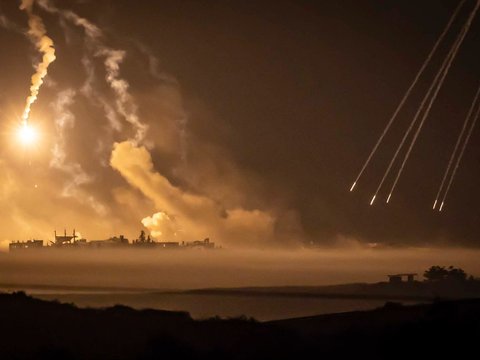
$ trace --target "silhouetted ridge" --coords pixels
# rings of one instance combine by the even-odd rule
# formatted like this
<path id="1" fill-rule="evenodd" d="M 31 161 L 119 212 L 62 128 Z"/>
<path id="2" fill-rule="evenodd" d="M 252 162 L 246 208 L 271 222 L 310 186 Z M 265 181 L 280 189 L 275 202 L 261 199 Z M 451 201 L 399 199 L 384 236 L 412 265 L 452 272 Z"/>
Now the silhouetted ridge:
<path id="1" fill-rule="evenodd" d="M 480 299 L 461 300 L 403 307 L 400 303 L 388 303 L 383 307 L 373 310 L 333 314 L 261 323 L 244 317 L 229 319 L 212 318 L 200 321 L 193 320 L 188 313 L 152 310 L 137 310 L 120 305 L 104 309 L 80 309 L 73 305 L 39 300 L 21 293 L 0 294 L 0 359 L 9 359 L 210 359 L 290 359 L 311 358 L 313 353 L 316 358 L 333 359 L 403 359 L 407 358 L 442 359 L 448 357 L 452 359 L 469 358 L 466 354 L 474 353 L 480 333 Z"/>

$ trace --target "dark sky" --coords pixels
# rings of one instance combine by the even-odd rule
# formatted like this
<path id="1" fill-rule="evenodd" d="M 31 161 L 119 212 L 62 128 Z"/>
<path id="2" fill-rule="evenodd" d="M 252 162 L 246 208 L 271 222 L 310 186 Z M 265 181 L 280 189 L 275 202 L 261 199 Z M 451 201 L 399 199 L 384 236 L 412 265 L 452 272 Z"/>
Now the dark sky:
<path id="1" fill-rule="evenodd" d="M 70 7 L 107 31 L 114 46 L 131 48 L 141 43 L 155 54 L 163 70 L 177 79 L 188 116 L 187 139 L 193 139 L 188 148 L 190 161 L 196 162 L 195 144 L 204 141 L 227 155 L 243 177 L 256 184 L 245 207 L 281 206 L 292 210 L 304 231 L 304 240 L 326 243 L 340 236 L 364 241 L 403 245 L 447 242 L 460 245 L 479 245 L 480 155 L 479 132 L 474 133 L 442 214 L 430 210 L 448 159 L 480 78 L 479 59 L 480 21 L 475 21 L 454 64 L 389 205 L 384 204 L 385 189 L 374 207 L 368 203 L 399 140 L 432 77 L 433 71 L 427 72 L 416 91 L 353 193 L 347 191 L 370 150 L 458 2 L 454 0 L 402 1 L 398 0 L 304 1 L 193 1 L 104 0 L 100 1 L 56 2 L 59 6 Z M 29 64 L 13 69 L 20 58 L 31 59 L 33 51 L 23 37 L 3 34 L 0 38 L 3 51 L 0 59 L 1 95 L 6 96 L 6 84 L 20 99 L 28 89 Z M 65 65 L 77 50 L 62 50 L 63 30 L 52 15 L 43 13 L 50 34 L 59 44 L 56 52 L 63 55 L 64 69 L 52 67 L 52 75 L 64 79 L 71 69 Z M 134 93 L 147 93 L 152 85 L 149 76 L 140 74 L 135 58 L 129 57 L 123 70 Z M 171 168 L 171 158 L 154 149 L 152 154 L 155 165 L 173 183 L 186 187 Z M 2 1 L 1 12 L 22 26 L 26 27 L 25 16 L 13 6 Z M 21 84 L 8 77 L 10 73 L 23 75 Z M 7 55 L 6 48 L 16 49 L 15 54 Z M 467 1 L 469 10 L 475 2 Z M 439 66 L 439 56 L 432 65 Z"/>

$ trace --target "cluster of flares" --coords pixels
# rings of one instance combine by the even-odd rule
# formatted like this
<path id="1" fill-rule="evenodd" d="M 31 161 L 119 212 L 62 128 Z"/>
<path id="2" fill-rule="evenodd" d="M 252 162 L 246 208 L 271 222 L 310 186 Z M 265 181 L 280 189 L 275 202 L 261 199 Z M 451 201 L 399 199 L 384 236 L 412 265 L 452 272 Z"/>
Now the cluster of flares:
<path id="1" fill-rule="evenodd" d="M 370 205 L 374 204 L 399 156 L 408 140 L 409 144 L 399 165 L 386 199 L 386 203 L 389 203 L 414 146 L 435 102 L 445 80 L 461 46 L 471 27 L 480 6 L 480 0 L 476 1 L 463 25 L 436 73 L 414 116 L 405 132 L 390 161 L 370 201 Z M 468 143 L 480 113 L 479 97 L 480 93 L 480 87 L 467 115 L 450 158 L 441 183 L 433 204 L 433 209 L 443 210 L 447 196 Z M 463 8 L 467 4 L 467 0 L 462 0 L 455 9 L 443 31 L 440 35 L 388 122 L 371 151 L 350 188 L 350 193 L 354 190 L 358 182 L 364 173 L 392 125 L 397 118 L 419 80 L 427 68 Z"/>

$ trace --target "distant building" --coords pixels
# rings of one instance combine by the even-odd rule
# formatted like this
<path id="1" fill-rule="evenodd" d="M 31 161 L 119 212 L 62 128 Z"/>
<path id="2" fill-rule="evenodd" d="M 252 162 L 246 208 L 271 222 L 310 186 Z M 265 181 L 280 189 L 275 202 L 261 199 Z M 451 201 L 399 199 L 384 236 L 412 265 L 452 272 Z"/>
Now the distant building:
<path id="1" fill-rule="evenodd" d="M 211 242 L 209 238 L 187 242 L 182 241 L 182 243 L 171 241 L 156 242 L 150 236 L 146 234 L 144 230 L 141 230 L 139 237 L 131 242 L 122 235 L 116 236 L 103 240 L 94 240 L 88 241 L 83 238 L 79 239 L 74 229 L 71 236 L 67 234 L 65 229 L 63 235 L 57 235 L 56 230 L 54 233 L 54 241 L 49 241 L 45 248 L 90 248 L 94 249 L 99 248 L 110 248 L 127 247 L 144 248 L 167 249 L 215 249 L 215 243 Z M 27 241 L 14 241 L 10 243 L 9 248 L 11 250 L 34 248 L 44 248 L 43 240 L 29 240 Z"/>
<path id="2" fill-rule="evenodd" d="M 38 240 L 32 239 L 34 240 L 21 241 L 11 242 L 9 245 L 9 251 L 23 249 L 41 249 L 43 246 L 43 240 Z"/>
<path id="3" fill-rule="evenodd" d="M 169 249 L 175 248 L 179 248 L 180 247 L 180 243 L 178 242 L 155 242 L 155 244 L 157 247 Z"/>
<path id="4" fill-rule="evenodd" d="M 74 245 L 76 241 L 77 236 L 74 229 L 72 234 L 71 236 L 66 234 L 66 230 L 64 230 L 64 235 L 57 235 L 56 229 L 54 232 L 55 237 L 54 238 L 54 242 L 52 242 L 53 247 L 54 246 L 65 246 Z"/>
<path id="5" fill-rule="evenodd" d="M 215 243 L 214 242 L 210 242 L 210 239 L 208 238 L 203 239 L 205 240 L 198 240 L 190 242 L 183 242 L 182 245 L 186 247 L 197 248 L 213 249 L 215 247 Z"/>
<path id="6" fill-rule="evenodd" d="M 387 275 L 387 276 L 389 279 L 389 283 L 394 284 L 402 283 L 404 282 L 403 279 L 406 278 L 406 282 L 411 283 L 413 283 L 415 280 L 415 276 L 419 275 L 416 273 L 404 273 L 406 274 L 401 274 Z"/>
<path id="7" fill-rule="evenodd" d="M 127 238 L 125 238 L 122 234 L 118 237 L 115 236 L 105 240 L 92 240 L 88 242 L 88 245 L 95 248 L 112 248 L 128 246 L 129 242 Z"/>

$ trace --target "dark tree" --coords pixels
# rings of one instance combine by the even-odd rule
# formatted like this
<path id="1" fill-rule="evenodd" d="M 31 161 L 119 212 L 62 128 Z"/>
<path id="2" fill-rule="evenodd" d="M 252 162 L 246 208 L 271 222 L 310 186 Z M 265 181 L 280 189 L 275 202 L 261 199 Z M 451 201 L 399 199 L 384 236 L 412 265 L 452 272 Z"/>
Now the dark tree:
<path id="1" fill-rule="evenodd" d="M 447 268 L 443 266 L 433 266 L 425 271 L 424 276 L 428 281 L 443 281 L 445 280 L 464 281 L 467 279 L 467 274 L 463 269 L 450 266 Z"/>
<path id="2" fill-rule="evenodd" d="M 139 237 L 139 241 L 141 242 L 145 242 L 146 240 L 145 233 L 144 229 L 143 231 L 142 229 Z"/>
<path id="3" fill-rule="evenodd" d="M 445 267 L 441 266 L 433 266 L 424 272 L 424 276 L 427 280 L 432 281 L 438 281 L 445 280 L 448 274 L 448 270 Z"/>
<path id="4" fill-rule="evenodd" d="M 463 269 L 459 268 L 455 268 L 452 266 L 450 266 L 448 270 L 448 279 L 459 281 L 464 281 L 467 279 L 467 275 Z"/>

